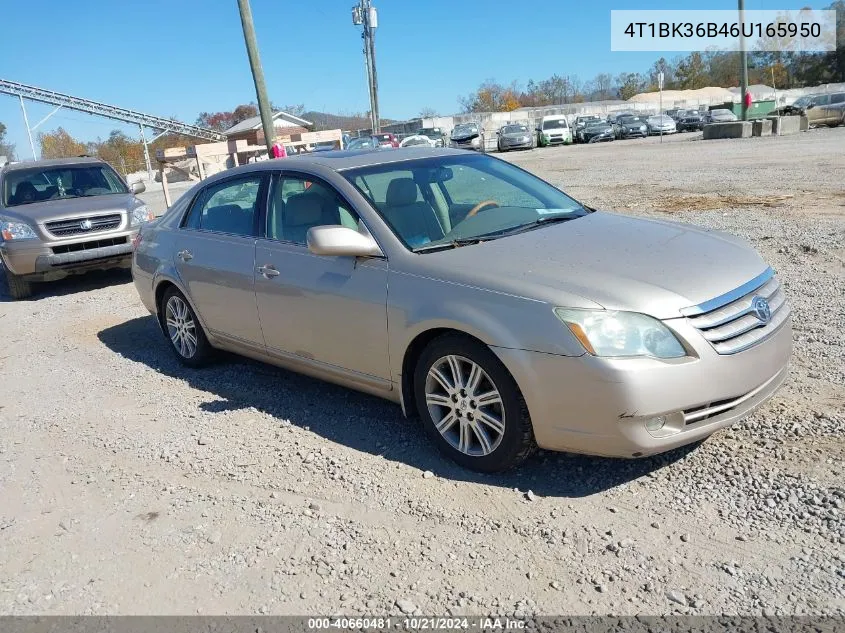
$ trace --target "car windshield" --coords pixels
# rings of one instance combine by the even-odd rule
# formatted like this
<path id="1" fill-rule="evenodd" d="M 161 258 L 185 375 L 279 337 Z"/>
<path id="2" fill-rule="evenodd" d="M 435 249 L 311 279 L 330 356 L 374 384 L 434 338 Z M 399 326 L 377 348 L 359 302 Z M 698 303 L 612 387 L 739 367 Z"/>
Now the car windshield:
<path id="1" fill-rule="evenodd" d="M 459 124 L 453 129 L 453 134 L 468 134 L 477 133 L 478 129 L 477 125 L 473 124 Z"/>
<path id="2" fill-rule="evenodd" d="M 566 221 L 589 213 L 582 205 L 551 185 L 510 163 L 484 155 L 448 155 L 437 157 L 404 161 L 346 170 L 341 173 L 358 188 L 406 246 L 416 252 L 458 247 L 468 243 L 496 239 L 541 226 L 550 221 Z"/>
<path id="3" fill-rule="evenodd" d="M 528 133 L 528 128 L 523 125 L 511 125 L 503 128 L 501 133 L 505 134 Z"/>
<path id="4" fill-rule="evenodd" d="M 375 141 L 370 138 L 353 138 L 348 144 L 348 149 L 359 149 L 364 148 L 371 147 L 375 145 Z"/>
<path id="5" fill-rule="evenodd" d="M 639 117 L 627 116 L 629 117 L 624 117 L 620 118 L 620 123 L 626 124 L 637 123 L 642 123 L 643 121 Z"/>
<path id="6" fill-rule="evenodd" d="M 82 165 L 62 165 L 53 167 L 21 169 L 8 172 L 3 181 L 3 204 L 7 207 L 11 207 L 39 202 L 84 197 L 90 197 L 128 193 L 127 188 L 120 178 L 109 166 L 100 164 L 84 164 Z"/>
<path id="7" fill-rule="evenodd" d="M 545 120 L 542 125 L 542 129 L 546 130 L 551 129 L 565 128 L 569 126 L 568 125 L 566 119 L 554 119 L 552 120 Z"/>
<path id="8" fill-rule="evenodd" d="M 442 136 L 442 132 L 437 129 L 427 128 L 423 128 L 417 132 L 417 135 L 420 135 L 432 137 L 438 137 Z"/>
<path id="9" fill-rule="evenodd" d="M 733 113 L 729 110 L 725 109 L 714 109 L 711 114 L 718 115 L 729 115 Z"/>
<path id="10" fill-rule="evenodd" d="M 795 100 L 793 104 L 794 107 L 798 107 L 800 108 L 805 107 L 811 103 L 813 99 L 813 96 L 803 96 Z"/>
<path id="11" fill-rule="evenodd" d="M 595 129 L 608 128 L 612 126 L 608 123 L 600 120 L 598 121 L 593 121 L 587 122 L 587 129 Z"/>

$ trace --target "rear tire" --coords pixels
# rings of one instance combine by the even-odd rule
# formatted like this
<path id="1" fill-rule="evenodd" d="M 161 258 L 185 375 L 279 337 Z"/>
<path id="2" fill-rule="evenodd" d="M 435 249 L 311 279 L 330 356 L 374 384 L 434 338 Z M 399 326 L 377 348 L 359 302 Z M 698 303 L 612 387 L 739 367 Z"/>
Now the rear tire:
<path id="1" fill-rule="evenodd" d="M 169 346 L 181 363 L 189 367 L 198 368 L 210 363 L 214 355 L 214 350 L 209 343 L 200 323 L 189 303 L 182 293 L 174 287 L 170 287 L 163 295 L 159 309 L 159 313 L 163 330 L 168 338 Z"/>
<path id="2" fill-rule="evenodd" d="M 13 273 L 6 268 L 4 272 L 6 279 L 7 291 L 10 297 L 15 300 L 21 300 L 31 297 L 32 293 L 32 283 Z"/>
<path id="3" fill-rule="evenodd" d="M 422 353 L 414 373 L 414 392 L 417 408 L 426 430 L 443 453 L 465 468 L 490 473 L 503 471 L 522 463 L 536 448 L 531 421 L 524 400 L 514 379 L 499 359 L 488 347 L 473 339 L 457 334 L 446 334 L 432 341 Z"/>

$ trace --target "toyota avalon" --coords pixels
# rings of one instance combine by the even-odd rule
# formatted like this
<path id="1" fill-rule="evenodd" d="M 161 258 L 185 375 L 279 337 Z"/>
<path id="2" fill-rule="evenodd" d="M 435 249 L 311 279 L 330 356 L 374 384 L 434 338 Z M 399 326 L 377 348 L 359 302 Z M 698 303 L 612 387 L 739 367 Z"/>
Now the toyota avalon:
<path id="1" fill-rule="evenodd" d="M 459 464 L 482 471 L 498 471 L 519 463 L 536 448 L 636 458 L 695 442 L 743 418 L 769 398 L 785 378 L 791 351 L 790 309 L 776 275 L 750 245 L 732 235 L 680 223 L 632 217 L 590 208 L 525 170 L 489 155 L 439 148 L 406 148 L 389 152 L 340 150 L 248 165 L 219 173 L 196 185 L 159 220 L 141 229 L 133 262 L 134 282 L 144 305 L 154 314 L 173 352 L 189 368 L 209 363 L 216 350 L 227 350 L 395 401 L 408 416 L 418 416 L 438 447 Z"/>

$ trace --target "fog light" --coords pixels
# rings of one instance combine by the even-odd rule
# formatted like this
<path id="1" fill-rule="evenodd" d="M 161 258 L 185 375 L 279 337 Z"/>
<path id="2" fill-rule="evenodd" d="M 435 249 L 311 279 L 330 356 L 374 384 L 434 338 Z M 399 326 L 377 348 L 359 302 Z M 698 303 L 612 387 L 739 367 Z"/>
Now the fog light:
<path id="1" fill-rule="evenodd" d="M 665 426 L 666 422 L 665 416 L 658 416 L 648 419 L 645 423 L 646 429 L 650 432 L 655 432 L 661 430 Z"/>

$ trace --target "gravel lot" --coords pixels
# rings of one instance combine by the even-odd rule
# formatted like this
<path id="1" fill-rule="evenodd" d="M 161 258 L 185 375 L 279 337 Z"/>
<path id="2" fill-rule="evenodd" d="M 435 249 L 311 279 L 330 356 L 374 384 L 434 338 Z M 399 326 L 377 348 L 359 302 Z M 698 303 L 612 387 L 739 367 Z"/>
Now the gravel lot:
<path id="1" fill-rule="evenodd" d="M 793 305 L 795 350 L 790 381 L 753 417 L 696 447 L 632 462 L 542 452 L 517 472 L 487 477 L 462 470 L 439 456 L 416 421 L 406 421 L 393 404 L 235 357 L 204 371 L 186 371 L 176 362 L 125 274 L 96 274 L 43 287 L 34 300 L 16 303 L 0 296 L 4 342 L 0 357 L 0 613 L 361 614 L 409 613 L 512 614 L 669 613 L 812 614 L 845 613 L 845 439 L 845 128 L 812 131 L 791 137 L 703 142 L 688 134 L 669 138 L 546 149 L 505 155 L 592 205 L 638 215 L 667 217 L 731 231 L 751 241 L 778 271 Z"/>

